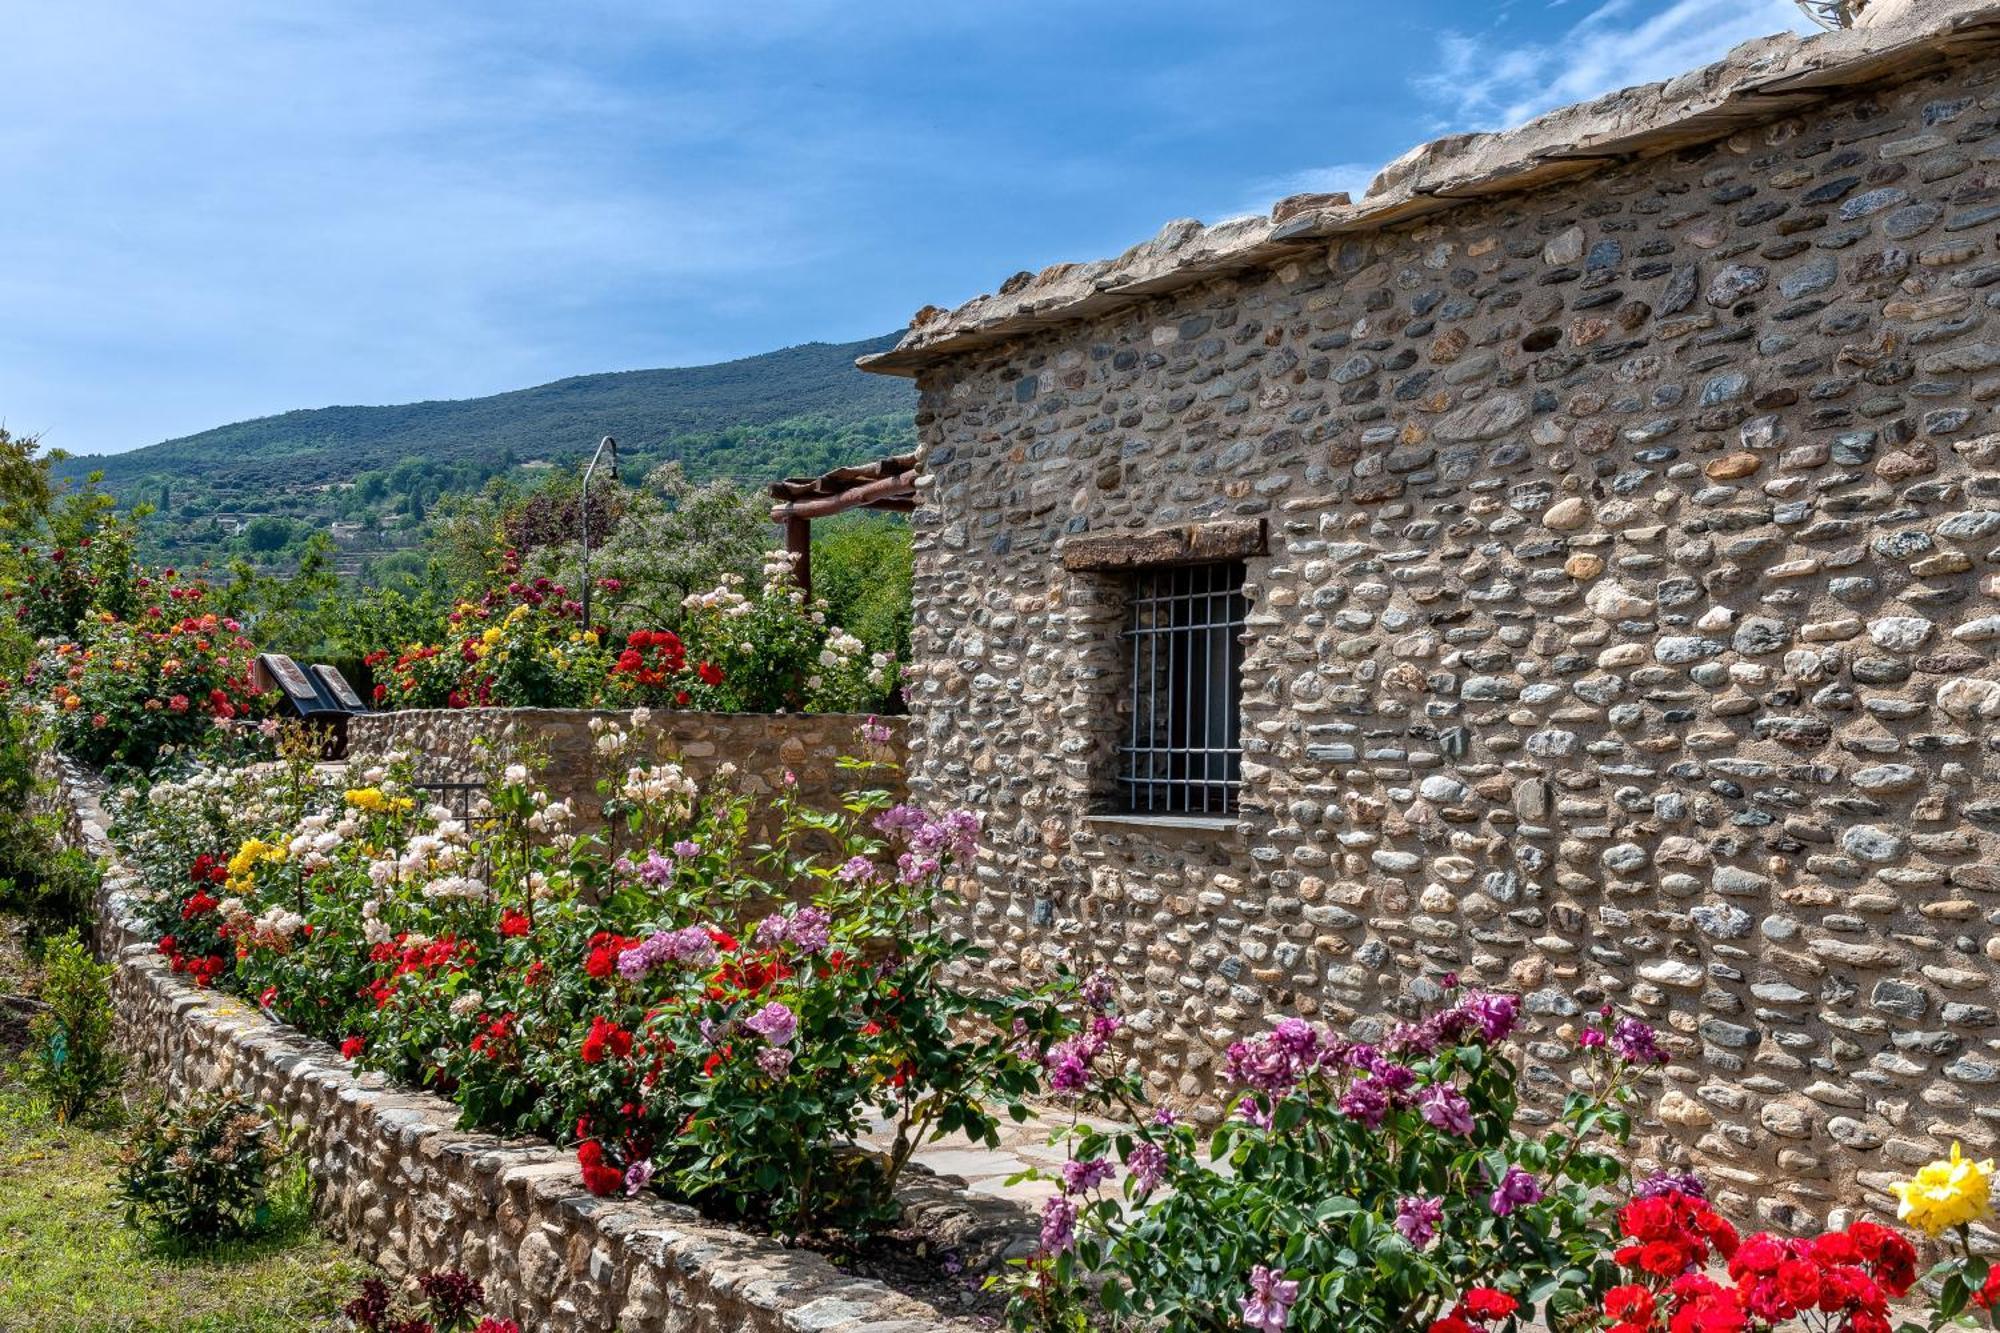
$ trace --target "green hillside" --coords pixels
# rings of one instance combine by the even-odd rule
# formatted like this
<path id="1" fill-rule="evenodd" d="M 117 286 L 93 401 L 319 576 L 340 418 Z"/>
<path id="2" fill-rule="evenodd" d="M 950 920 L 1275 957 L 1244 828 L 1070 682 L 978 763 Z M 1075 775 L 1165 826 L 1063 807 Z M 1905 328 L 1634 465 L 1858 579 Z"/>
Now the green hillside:
<path id="1" fill-rule="evenodd" d="M 478 489 L 493 478 L 575 465 L 606 434 L 618 438 L 629 478 L 660 461 L 677 460 L 695 478 L 728 477 L 749 484 L 809 473 L 912 446 L 914 393 L 907 381 L 863 374 L 852 367 L 856 357 L 893 345 L 891 336 L 845 344 L 811 343 L 716 365 L 586 375 L 483 398 L 386 406 L 340 406 L 296 411 L 232 424 L 120 454 L 71 458 L 58 466 L 59 476 L 102 471 L 106 488 L 126 504 L 151 503 L 160 513 L 146 528 L 148 555 L 188 563 L 242 554 L 274 564 L 316 532 L 333 537 L 351 574 L 373 557 L 414 546 L 430 509 L 441 496 Z"/>
<path id="2" fill-rule="evenodd" d="M 585 452 L 607 433 L 634 447 L 655 448 L 685 436 L 691 465 L 710 436 L 806 417 L 823 417 L 836 426 L 911 411 L 913 396 L 907 382 L 855 371 L 855 357 L 893 345 L 894 336 L 847 344 L 811 343 L 749 358 L 707 366 L 586 375 L 483 398 L 386 406 L 334 406 L 248 420 L 121 454 L 73 458 L 62 470 L 75 476 L 99 468 L 115 492 L 144 477 L 227 477 L 247 488 L 351 480 L 362 471 L 388 468 L 410 456 L 438 462 L 551 459 Z M 752 462 L 731 450 L 731 466 Z"/>

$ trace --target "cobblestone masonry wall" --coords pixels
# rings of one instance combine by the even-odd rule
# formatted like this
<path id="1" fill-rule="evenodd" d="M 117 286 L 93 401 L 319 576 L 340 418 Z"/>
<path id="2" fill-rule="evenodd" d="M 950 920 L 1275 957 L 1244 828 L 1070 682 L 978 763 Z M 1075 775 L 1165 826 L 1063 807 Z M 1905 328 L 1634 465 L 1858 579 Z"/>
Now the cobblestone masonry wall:
<path id="1" fill-rule="evenodd" d="M 547 761 L 538 778 L 553 797 L 575 799 L 579 811 L 595 811 L 599 803 L 595 783 L 603 765 L 593 762 L 591 719 L 601 718 L 633 733 L 632 755 L 662 753 L 678 757 L 698 782 L 706 783 L 723 763 L 734 764 L 741 774 L 740 787 L 751 795 L 768 796 L 788 771 L 796 775 L 801 793 L 810 801 L 829 806 L 854 785 L 857 775 L 838 768 L 839 757 L 862 751 L 858 735 L 864 716 L 839 714 L 755 715 L 653 710 L 645 726 L 634 728 L 631 711 L 532 709 L 445 709 L 397 711 L 356 716 L 349 723 L 349 754 L 357 762 L 376 760 L 398 748 L 416 754 L 425 777 L 447 779 L 476 778 L 490 758 L 479 742 L 490 742 L 494 754 L 511 756 L 530 747 Z M 902 756 L 904 718 L 885 718 L 892 733 L 890 752 Z M 883 785 L 884 773 L 871 774 L 870 785 Z"/>
<path id="2" fill-rule="evenodd" d="M 968 928 L 997 949 L 996 972 L 1041 971 L 1058 955 L 1111 968 L 1133 1013 L 1133 1049 L 1166 1097 L 1203 1092 L 1227 1043 L 1287 1011 L 1346 1025 L 1411 1008 L 1449 971 L 1527 996 L 1529 1083 L 1544 1104 L 1559 1097 L 1581 1005 L 1613 1004 L 1663 1027 L 1674 1061 L 1650 1086 L 1641 1157 L 1697 1165 L 1736 1207 L 1771 1225 L 1806 1225 L 1960 1139 L 1983 1154 L 2000 1144 L 2000 789 L 2000 664 L 2000 67 L 1983 61 L 1840 100 L 1722 141 L 1398 229 L 1346 236 L 1314 255 L 946 357 L 924 368 L 912 784 L 920 798 L 973 801 L 989 820 Z M 1120 720 L 1121 579 L 1061 567 L 1066 538 L 1247 518 L 1268 522 L 1268 555 L 1249 560 L 1243 817 L 1220 832 L 1095 821 Z"/>
<path id="3" fill-rule="evenodd" d="M 110 862 L 96 911 L 100 953 L 117 964 L 113 980 L 120 1042 L 149 1084 L 178 1091 L 228 1087 L 266 1107 L 298 1130 L 317 1185 L 320 1220 L 351 1247 L 395 1276 L 442 1266 L 462 1267 L 486 1284 L 489 1307 L 536 1333 L 919 1333 L 977 1327 L 871 1281 L 845 1275 L 824 1258 L 707 1222 L 690 1209 L 659 1201 L 600 1200 L 581 1190 L 573 1156 L 539 1140 L 502 1138 L 459 1130 L 456 1108 L 438 1098 L 389 1088 L 379 1075 L 357 1075 L 332 1049 L 227 996 L 195 988 L 174 977 L 127 918 L 123 894 L 131 882 L 107 837 L 95 780 L 65 764 L 59 772 L 59 804 L 69 844 Z M 1025 1247 L 1032 1225 L 1002 1199 L 967 1199 L 952 1180 L 918 1173 L 901 1192 L 906 1218 L 919 1234 L 983 1267 Z"/>

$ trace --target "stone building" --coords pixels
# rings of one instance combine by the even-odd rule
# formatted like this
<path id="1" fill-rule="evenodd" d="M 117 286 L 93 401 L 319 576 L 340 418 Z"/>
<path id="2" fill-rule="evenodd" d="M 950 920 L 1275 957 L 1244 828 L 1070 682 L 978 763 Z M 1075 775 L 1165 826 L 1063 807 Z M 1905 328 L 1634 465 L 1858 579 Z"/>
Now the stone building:
<path id="1" fill-rule="evenodd" d="M 1930 0 L 1850 32 L 1753 42 L 1711 68 L 1552 114 L 1513 132 L 1436 141 L 1391 164 L 1361 201 L 1313 195 L 1213 228 L 1181 221 L 1117 259 L 1023 273 L 955 311 L 921 311 L 901 345 L 863 365 L 918 380 L 921 463 L 911 781 L 920 796 L 982 809 L 989 832 L 967 922 L 1003 976 L 1104 965 L 1122 984 L 1134 1051 L 1165 1098 L 1207 1089 L 1226 1044 L 1286 1012 L 1361 1028 L 1432 997 L 1448 972 L 1526 996 L 1530 1086 L 1554 1100 L 1583 1014 L 1603 1004 L 1659 1024 L 1674 1058 L 1647 1089 L 1644 1159 L 1699 1167 L 1736 1207 L 1780 1227 L 1815 1223 L 1959 1139 L 1984 1154 L 2000 1140 L 2000 662 L 2000 4 Z"/>

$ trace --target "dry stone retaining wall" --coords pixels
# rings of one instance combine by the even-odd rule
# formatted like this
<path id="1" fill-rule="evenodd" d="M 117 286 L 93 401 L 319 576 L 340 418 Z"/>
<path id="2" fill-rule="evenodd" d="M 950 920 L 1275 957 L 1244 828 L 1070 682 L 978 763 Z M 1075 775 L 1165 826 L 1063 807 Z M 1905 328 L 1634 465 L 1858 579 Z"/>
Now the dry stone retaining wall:
<path id="1" fill-rule="evenodd" d="M 2000 64 L 1985 57 L 1575 182 L 1332 241 L 1315 251 L 1081 319 L 926 354 L 985 306 L 919 328 L 887 362 L 918 368 L 924 500 L 918 523 L 911 785 L 921 799 L 974 802 L 989 822 L 967 929 L 995 949 L 994 973 L 1042 972 L 1061 956 L 1116 976 L 1156 1094 L 1199 1097 L 1228 1043 L 1288 1011 L 1363 1029 L 1434 996 L 1447 972 L 1526 996 L 1528 1088 L 1544 1107 L 1560 1098 L 1583 1008 L 1610 1004 L 1661 1025 L 1674 1059 L 1647 1089 L 1641 1159 L 1700 1168 L 1733 1208 L 1774 1226 L 1811 1226 L 1960 1139 L 1983 1156 L 2000 1144 L 2000 789 L 2000 421 Z M 1123 579 L 1062 563 L 1070 539 L 1249 519 L 1267 524 L 1268 554 L 1249 558 L 1243 815 L 1221 830 L 1103 820 L 1122 708 Z"/>
<path id="2" fill-rule="evenodd" d="M 399 749 L 416 755 L 424 778 L 475 779 L 494 758 L 532 750 L 546 761 L 537 778 L 554 798 L 574 800 L 579 811 L 594 811 L 599 804 L 595 784 L 604 766 L 593 754 L 592 719 L 617 725 L 632 735 L 631 756 L 662 753 L 676 757 L 705 786 L 723 764 L 733 764 L 740 774 L 739 788 L 754 796 L 769 796 L 791 772 L 805 801 L 829 809 L 855 784 L 856 774 L 839 769 L 838 759 L 864 750 L 858 735 L 865 716 L 841 714 L 734 714 L 652 709 L 644 726 L 634 726 L 632 711 L 595 710 L 475 708 L 396 711 L 355 716 L 349 721 L 349 758 L 363 764 Z M 888 751 L 901 758 L 905 719 L 883 718 L 891 733 Z M 900 779 L 878 772 L 868 776 L 869 785 L 900 785 Z"/>
<path id="3" fill-rule="evenodd" d="M 489 1310 L 517 1319 L 528 1333 L 916 1333 L 976 1328 L 875 1282 L 846 1275 L 823 1258 L 706 1221 L 695 1211 L 658 1200 L 599 1199 L 582 1190 L 573 1156 L 545 1142 L 461 1131 L 456 1108 L 439 1098 L 396 1090 L 377 1075 L 358 1075 L 325 1044 L 271 1020 L 236 998 L 196 988 L 173 975 L 129 917 L 125 894 L 133 882 L 108 839 L 96 781 L 68 764 L 60 764 L 59 797 L 69 843 L 111 865 L 96 907 L 99 950 L 117 965 L 113 980 L 120 1042 L 150 1085 L 179 1092 L 225 1087 L 254 1100 L 297 1129 L 319 1190 L 317 1211 L 331 1231 L 393 1276 L 447 1266 L 463 1268 L 486 1284 Z M 903 1193 L 905 1215 L 920 1232 L 985 1264 L 1020 1246 L 1021 1219 L 1001 1200 L 966 1200 L 945 1180 L 918 1174 Z"/>

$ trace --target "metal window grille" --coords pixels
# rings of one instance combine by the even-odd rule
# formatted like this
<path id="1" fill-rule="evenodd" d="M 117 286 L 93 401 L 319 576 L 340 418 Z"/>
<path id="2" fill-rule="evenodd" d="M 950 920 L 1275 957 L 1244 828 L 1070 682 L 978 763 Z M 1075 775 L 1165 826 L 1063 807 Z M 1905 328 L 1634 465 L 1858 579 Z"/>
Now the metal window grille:
<path id="1" fill-rule="evenodd" d="M 1243 651 L 1240 641 L 1247 615 L 1243 563 L 1231 562 L 1145 570 L 1134 576 L 1125 635 L 1130 678 L 1130 720 L 1118 782 L 1122 810 L 1144 814 L 1228 814 L 1236 811 L 1241 767 L 1239 700 Z"/>

